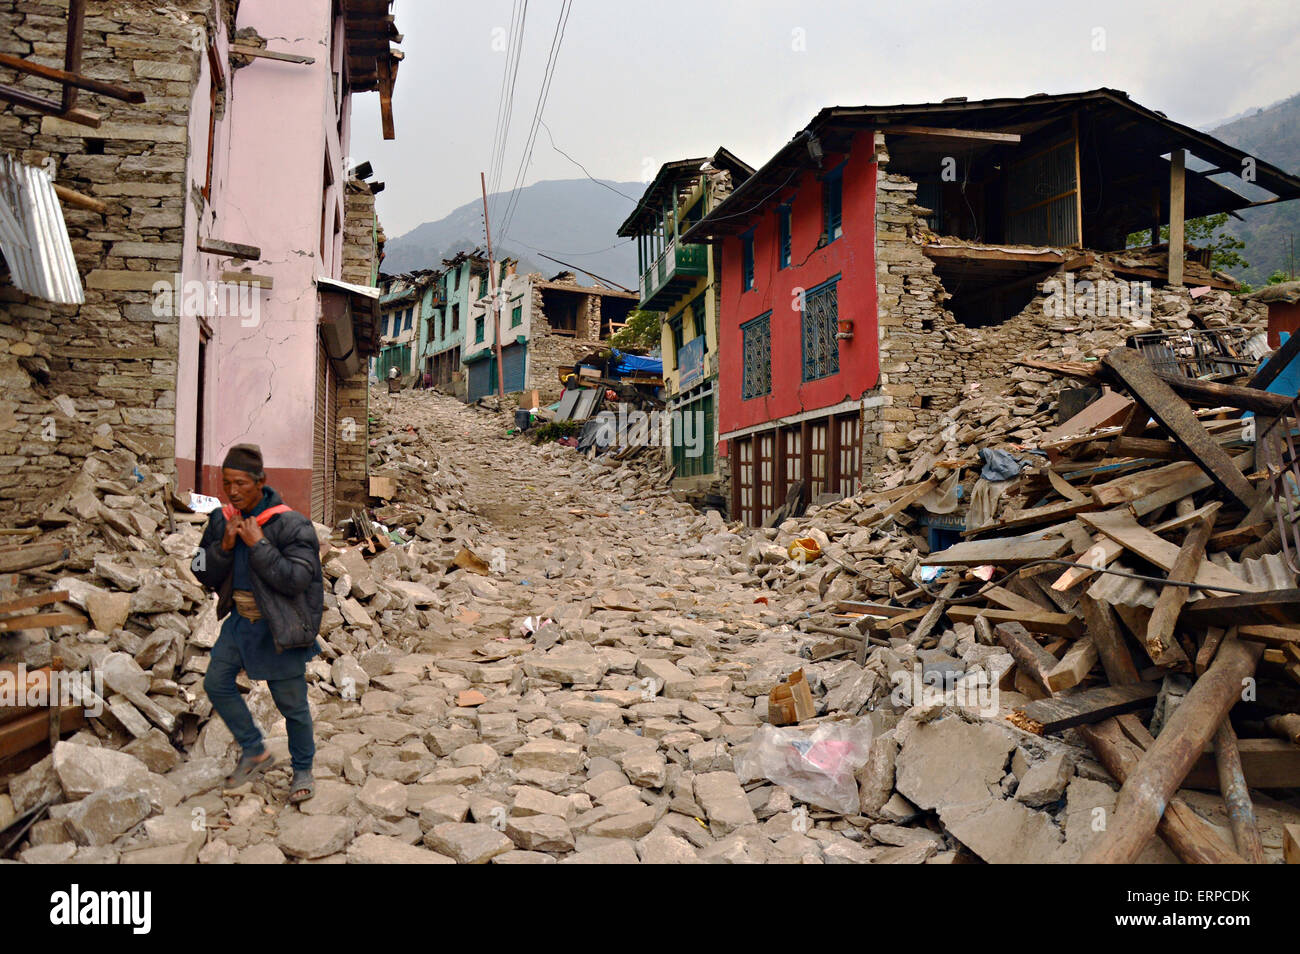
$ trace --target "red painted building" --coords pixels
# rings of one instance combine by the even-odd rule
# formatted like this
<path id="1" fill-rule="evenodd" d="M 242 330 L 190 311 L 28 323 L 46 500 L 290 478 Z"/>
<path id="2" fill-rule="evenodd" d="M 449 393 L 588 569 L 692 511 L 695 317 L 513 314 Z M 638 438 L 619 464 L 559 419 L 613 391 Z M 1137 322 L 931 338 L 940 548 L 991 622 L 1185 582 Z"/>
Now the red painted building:
<path id="1" fill-rule="evenodd" d="M 889 106 L 829 107 L 678 239 L 682 245 L 713 243 L 719 267 L 718 402 L 719 458 L 728 461 L 732 516 L 752 525 L 778 519 L 784 505 L 858 492 L 865 477 L 916 444 L 912 435 L 934 427 L 965 390 L 1008 368 L 1007 333 L 986 339 L 984 330 L 1013 322 L 1015 334 L 1034 340 L 1056 326 L 1042 304 L 1049 283 L 1093 260 L 1086 250 L 1124 250 L 1132 233 L 1251 205 L 1244 195 L 1203 174 L 1186 173 L 1189 157 L 1224 170 L 1251 169 L 1252 181 L 1281 199 L 1300 198 L 1300 179 L 1132 101 L 1124 92 L 1105 88 L 1078 93 Z M 1168 281 L 1183 284 L 1184 249 L 1169 253 Z M 1113 261 L 1116 276 L 1151 279 L 1151 272 L 1130 273 Z M 1276 325 L 1293 317 L 1280 300 Z"/>
<path id="2" fill-rule="evenodd" d="M 802 134 L 732 196 L 685 239 L 715 241 L 721 252 L 720 354 L 735 357 L 719 363 L 719 435 L 732 466 L 732 514 L 750 523 L 760 522 L 784 503 L 786 494 L 802 480 L 805 502 L 825 493 L 855 493 L 860 482 L 863 400 L 879 381 L 875 259 L 876 168 L 873 131 L 857 130 L 839 140 L 834 151 L 815 136 Z"/>

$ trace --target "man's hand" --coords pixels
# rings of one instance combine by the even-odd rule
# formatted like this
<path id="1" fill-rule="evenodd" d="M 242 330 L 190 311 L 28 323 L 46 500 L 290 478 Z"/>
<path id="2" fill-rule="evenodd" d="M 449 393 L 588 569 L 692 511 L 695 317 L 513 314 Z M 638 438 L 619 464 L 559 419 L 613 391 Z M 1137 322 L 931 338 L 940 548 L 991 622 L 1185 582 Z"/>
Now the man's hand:
<path id="1" fill-rule="evenodd" d="M 248 547 L 252 548 L 254 546 L 264 538 L 263 532 L 261 527 L 254 518 L 248 518 L 241 521 L 238 531 L 238 535 Z"/>
<path id="2" fill-rule="evenodd" d="M 241 529 L 243 522 L 242 516 L 238 512 L 232 517 L 228 518 L 221 543 L 223 551 L 229 552 L 233 550 L 236 544 L 236 539 L 240 534 Z"/>

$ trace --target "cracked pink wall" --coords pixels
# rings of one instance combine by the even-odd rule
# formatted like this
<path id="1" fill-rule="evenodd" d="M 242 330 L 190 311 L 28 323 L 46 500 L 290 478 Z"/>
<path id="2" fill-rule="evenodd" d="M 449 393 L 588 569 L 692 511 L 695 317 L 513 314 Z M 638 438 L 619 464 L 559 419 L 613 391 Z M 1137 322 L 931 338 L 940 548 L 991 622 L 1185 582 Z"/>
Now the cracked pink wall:
<path id="1" fill-rule="evenodd" d="M 313 64 L 296 64 L 258 58 L 228 76 L 226 112 L 217 136 L 212 202 L 195 226 L 203 236 L 260 247 L 262 259 L 245 264 L 254 273 L 272 277 L 272 288 L 258 290 L 259 317 L 252 327 L 246 314 L 209 316 L 212 334 L 208 349 L 203 461 L 205 493 L 219 493 L 219 464 L 228 447 L 239 442 L 260 444 L 271 482 L 293 508 L 310 514 L 318 308 L 315 276 L 339 277 L 341 271 L 344 161 L 349 124 L 348 92 L 335 96 L 334 70 L 342 71 L 342 19 L 333 20 L 330 0 L 241 0 L 236 27 L 253 27 L 272 50 L 314 57 Z M 198 324 L 193 318 L 181 322 L 181 367 L 190 369 L 189 383 L 178 388 L 177 473 L 194 475 Z M 192 193 L 206 176 L 207 84 L 200 82 L 190 120 Z M 232 264 L 225 257 L 196 253 L 187 222 L 185 276 L 214 281 Z M 327 229 L 322 255 L 322 210 Z M 327 162 L 334 181 L 326 190 Z M 220 62 L 229 64 L 223 48 Z"/>

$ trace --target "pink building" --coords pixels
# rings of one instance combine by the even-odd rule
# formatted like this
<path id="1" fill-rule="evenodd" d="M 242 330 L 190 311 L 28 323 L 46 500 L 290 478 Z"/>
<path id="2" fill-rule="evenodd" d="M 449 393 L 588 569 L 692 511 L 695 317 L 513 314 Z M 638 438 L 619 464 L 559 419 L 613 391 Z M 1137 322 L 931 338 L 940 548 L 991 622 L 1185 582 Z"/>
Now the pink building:
<path id="1" fill-rule="evenodd" d="M 365 366 L 374 343 L 377 291 L 366 290 L 378 277 L 373 195 L 352 173 L 349 149 L 352 93 L 379 90 L 386 138 L 392 138 L 391 91 L 401 53 L 389 47 L 398 36 L 387 14 L 390 0 L 340 5 L 329 0 L 240 0 L 239 4 L 214 3 L 218 29 L 210 32 L 189 114 L 188 192 L 197 198 L 187 206 L 181 271 L 175 441 L 177 488 L 220 494 L 220 463 L 231 444 L 254 441 L 263 449 L 269 481 L 295 509 L 332 523 L 336 500 L 363 493 L 366 439 Z"/>

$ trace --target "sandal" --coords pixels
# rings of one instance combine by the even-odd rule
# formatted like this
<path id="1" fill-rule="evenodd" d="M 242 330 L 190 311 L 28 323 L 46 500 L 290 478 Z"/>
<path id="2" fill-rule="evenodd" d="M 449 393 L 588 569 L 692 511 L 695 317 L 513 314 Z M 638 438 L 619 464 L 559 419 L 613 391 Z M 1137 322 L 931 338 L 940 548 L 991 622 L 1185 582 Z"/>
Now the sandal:
<path id="1" fill-rule="evenodd" d="M 305 801 L 313 797 L 314 793 L 314 779 L 310 770 L 294 770 L 290 786 L 289 803 L 297 803 Z"/>
<path id="2" fill-rule="evenodd" d="M 255 775 L 264 772 L 275 764 L 276 760 L 274 755 L 269 755 L 260 761 L 251 756 L 244 754 L 231 774 L 225 777 L 225 788 L 230 789 L 241 785 Z"/>

